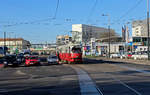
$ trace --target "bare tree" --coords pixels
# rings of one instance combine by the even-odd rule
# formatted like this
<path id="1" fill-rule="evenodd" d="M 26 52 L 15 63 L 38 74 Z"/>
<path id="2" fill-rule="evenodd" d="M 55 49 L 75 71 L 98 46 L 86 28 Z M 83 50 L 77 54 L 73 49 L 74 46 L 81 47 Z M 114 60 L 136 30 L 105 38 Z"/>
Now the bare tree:
<path id="1" fill-rule="evenodd" d="M 109 32 L 107 31 L 108 32 L 103 31 L 105 32 L 101 32 L 100 35 L 100 39 L 103 38 L 108 38 L 109 36 Z M 110 37 L 119 37 L 119 34 L 117 33 L 113 30 L 111 30 L 110 33 Z"/>
<path id="2" fill-rule="evenodd" d="M 121 41 L 117 39 L 120 37 L 118 33 L 117 33 L 113 30 L 111 30 L 110 33 L 110 41 L 112 42 L 116 42 Z M 107 31 L 108 32 L 103 31 L 105 32 L 101 32 L 99 36 L 99 37 L 102 41 L 107 42 L 109 41 L 109 32 Z"/>

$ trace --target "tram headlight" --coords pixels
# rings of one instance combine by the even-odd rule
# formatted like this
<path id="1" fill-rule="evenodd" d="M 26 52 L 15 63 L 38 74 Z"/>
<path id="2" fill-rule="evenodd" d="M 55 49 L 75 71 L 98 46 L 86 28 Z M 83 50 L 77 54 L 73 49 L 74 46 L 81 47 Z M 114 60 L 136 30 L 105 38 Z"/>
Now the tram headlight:
<path id="1" fill-rule="evenodd" d="M 7 64 L 7 61 L 4 61 L 4 64 Z"/>

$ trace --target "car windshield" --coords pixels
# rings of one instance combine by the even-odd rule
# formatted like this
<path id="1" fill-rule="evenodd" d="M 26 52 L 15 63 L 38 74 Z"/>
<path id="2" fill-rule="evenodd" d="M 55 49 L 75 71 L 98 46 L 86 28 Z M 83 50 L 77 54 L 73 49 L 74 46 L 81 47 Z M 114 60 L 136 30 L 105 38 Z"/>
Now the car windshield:
<path id="1" fill-rule="evenodd" d="M 57 56 L 53 56 L 50 58 L 57 58 Z"/>
<path id="2" fill-rule="evenodd" d="M 53 58 L 56 59 L 58 57 L 56 56 L 49 56 L 49 58 Z"/>
<path id="3" fill-rule="evenodd" d="M 37 59 L 37 57 L 30 57 L 30 59 Z"/>
<path id="4" fill-rule="evenodd" d="M 37 57 L 27 57 L 27 59 L 37 59 Z"/>

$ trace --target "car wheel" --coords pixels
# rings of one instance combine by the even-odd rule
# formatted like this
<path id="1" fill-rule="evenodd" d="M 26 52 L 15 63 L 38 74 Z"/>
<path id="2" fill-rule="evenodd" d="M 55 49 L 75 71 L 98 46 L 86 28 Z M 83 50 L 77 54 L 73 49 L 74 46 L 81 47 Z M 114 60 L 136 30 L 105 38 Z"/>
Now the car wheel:
<path id="1" fill-rule="evenodd" d="M 25 63 L 23 63 L 24 68 L 25 67 L 27 67 L 30 66 Z"/>
<path id="2" fill-rule="evenodd" d="M 6 68 L 7 66 L 7 64 L 5 64 L 4 63 L 3 68 Z"/>
<path id="3" fill-rule="evenodd" d="M 39 63 L 37 63 L 36 66 L 41 66 L 41 64 Z"/>
<path id="4" fill-rule="evenodd" d="M 18 64 L 15 64 L 12 66 L 17 67 L 18 67 Z"/>

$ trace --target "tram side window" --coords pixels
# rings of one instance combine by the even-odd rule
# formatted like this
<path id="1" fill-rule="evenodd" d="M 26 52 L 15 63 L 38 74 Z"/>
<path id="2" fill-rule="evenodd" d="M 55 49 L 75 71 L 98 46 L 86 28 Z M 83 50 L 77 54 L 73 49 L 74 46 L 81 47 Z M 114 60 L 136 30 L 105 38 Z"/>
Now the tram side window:
<path id="1" fill-rule="evenodd" d="M 81 53 L 81 49 L 79 48 L 72 48 L 72 52 L 75 53 Z"/>

